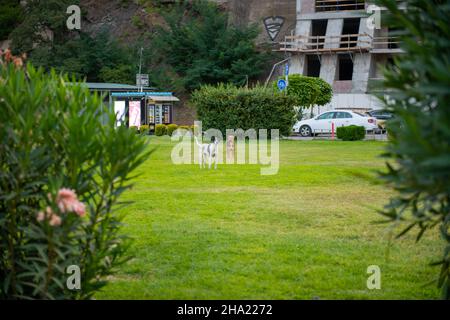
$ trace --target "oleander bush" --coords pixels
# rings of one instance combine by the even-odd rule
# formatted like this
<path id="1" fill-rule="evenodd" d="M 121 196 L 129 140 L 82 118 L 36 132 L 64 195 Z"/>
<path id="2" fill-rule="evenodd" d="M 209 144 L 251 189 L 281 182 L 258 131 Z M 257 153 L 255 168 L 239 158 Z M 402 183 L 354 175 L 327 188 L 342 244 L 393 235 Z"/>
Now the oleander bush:
<path id="1" fill-rule="evenodd" d="M 296 113 L 294 108 L 295 102 L 294 98 L 276 91 L 262 87 L 257 87 L 250 89 L 221 84 L 217 86 L 204 86 L 200 89 L 195 91 L 192 96 L 192 103 L 196 107 L 199 118 L 202 122 L 202 130 L 205 131 L 211 128 L 218 129 L 225 135 L 226 129 L 236 129 L 240 128 L 246 130 L 251 128 L 256 130 L 263 129 L 268 129 L 270 134 L 270 129 L 279 129 L 281 135 L 288 136 L 290 133 L 295 122 Z"/>
<path id="2" fill-rule="evenodd" d="M 116 213 L 121 195 L 130 187 L 130 173 L 141 164 L 147 155 L 145 140 L 124 126 L 115 128 L 115 116 L 111 111 L 106 125 L 102 125 L 101 97 L 91 94 L 84 85 L 71 83 L 67 77 L 58 75 L 53 71 L 49 74 L 28 64 L 24 66 L 21 58 L 15 57 L 8 51 L 0 56 L 0 162 L 0 299 L 88 299 L 106 284 L 106 277 L 113 274 L 115 267 L 127 261 L 128 239 L 119 233 L 122 217 Z"/>
<path id="3" fill-rule="evenodd" d="M 398 233 L 399 237 L 416 229 L 418 242 L 426 232 L 440 233 L 445 245 L 442 255 L 434 264 L 440 266 L 440 271 L 436 275 L 438 287 L 442 289 L 442 297 L 450 300 L 450 111 L 450 24 L 450 0 L 411 0 L 401 4 L 393 0 L 378 0 L 377 3 L 387 8 L 386 23 L 396 31 L 405 54 L 399 55 L 395 60 L 395 66 L 385 71 L 384 89 L 389 91 L 389 98 L 383 96 L 386 108 L 396 116 L 387 122 L 390 138 L 387 151 L 385 155 L 389 160 L 387 173 L 382 175 L 386 182 L 396 190 L 383 213 L 393 225 L 401 225 L 404 229 Z M 406 4 L 407 10 L 402 8 Z"/>
<path id="4" fill-rule="evenodd" d="M 171 124 L 167 125 L 167 134 L 170 136 L 172 136 L 173 132 L 177 129 L 178 129 L 178 125 L 174 124 Z"/>
<path id="5" fill-rule="evenodd" d="M 345 141 L 353 141 L 362 140 L 365 138 L 366 132 L 365 127 L 363 126 L 349 125 L 351 126 L 347 126 L 337 127 L 336 134 L 337 132 L 337 138 L 342 140 Z"/>
<path id="6" fill-rule="evenodd" d="M 155 127 L 155 135 L 158 136 L 163 136 L 167 134 L 167 126 L 163 124 L 157 124 Z"/>

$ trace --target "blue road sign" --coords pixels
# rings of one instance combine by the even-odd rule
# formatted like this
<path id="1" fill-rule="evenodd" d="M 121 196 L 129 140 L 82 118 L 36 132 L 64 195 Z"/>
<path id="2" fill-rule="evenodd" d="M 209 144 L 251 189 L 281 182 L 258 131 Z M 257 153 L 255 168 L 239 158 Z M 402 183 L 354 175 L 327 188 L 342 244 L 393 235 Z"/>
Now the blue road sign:
<path id="1" fill-rule="evenodd" d="M 280 79 L 279 81 L 278 79 L 277 85 L 279 90 L 282 91 L 286 89 L 287 84 L 285 80 L 284 79 Z"/>
<path id="2" fill-rule="evenodd" d="M 288 76 L 289 74 L 289 64 L 286 64 L 285 71 L 285 75 Z"/>

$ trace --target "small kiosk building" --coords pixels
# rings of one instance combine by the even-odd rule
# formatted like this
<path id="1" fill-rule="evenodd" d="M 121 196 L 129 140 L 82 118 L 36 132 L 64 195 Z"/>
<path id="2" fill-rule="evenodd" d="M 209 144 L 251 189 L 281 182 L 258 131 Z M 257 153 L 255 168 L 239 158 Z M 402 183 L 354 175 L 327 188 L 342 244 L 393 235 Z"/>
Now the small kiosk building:
<path id="1" fill-rule="evenodd" d="M 109 106 L 116 113 L 117 125 L 135 126 L 139 127 L 142 125 L 149 125 L 151 132 L 156 124 L 169 124 L 173 122 L 174 103 L 180 100 L 170 92 L 156 92 L 154 88 L 133 86 L 133 85 L 110 83 L 85 83 L 91 92 L 98 92 L 105 97 L 104 104 Z"/>
<path id="2" fill-rule="evenodd" d="M 118 122 L 125 123 L 129 126 L 149 125 L 151 131 L 156 124 L 168 124 L 172 123 L 174 108 L 173 109 L 174 102 L 178 102 L 180 100 L 170 92 L 112 92 L 111 95 L 113 100 L 115 113 L 116 113 Z"/>

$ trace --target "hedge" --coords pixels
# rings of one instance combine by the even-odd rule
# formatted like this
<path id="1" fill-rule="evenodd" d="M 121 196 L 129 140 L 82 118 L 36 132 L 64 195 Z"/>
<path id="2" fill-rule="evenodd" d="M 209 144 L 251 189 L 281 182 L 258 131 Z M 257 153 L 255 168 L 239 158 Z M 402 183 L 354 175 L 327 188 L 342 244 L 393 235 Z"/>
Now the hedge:
<path id="1" fill-rule="evenodd" d="M 244 130 L 253 128 L 258 131 L 260 129 L 279 129 L 281 135 L 288 136 L 295 122 L 295 117 L 296 113 L 294 109 L 295 99 L 282 93 L 278 93 L 270 88 L 266 88 L 258 86 L 252 89 L 242 88 L 231 85 L 227 85 L 211 86 L 207 85 L 198 90 L 193 93 L 191 101 L 196 108 L 199 118 L 202 122 L 202 130 L 207 130 L 212 128 L 221 130 L 222 134 L 226 134 L 226 129 L 236 129 L 240 128 Z"/>
<path id="2" fill-rule="evenodd" d="M 174 124 L 170 124 L 168 125 L 167 126 L 167 134 L 170 136 L 172 136 L 173 132 L 178 129 L 178 125 Z"/>
<path id="3" fill-rule="evenodd" d="M 155 127 L 155 135 L 158 136 L 163 136 L 167 134 L 167 126 L 163 124 L 157 124 Z"/>
<path id="4" fill-rule="evenodd" d="M 191 130 L 191 126 L 185 125 L 181 125 L 177 128 L 181 129 L 185 129 L 183 130 L 190 131 L 194 131 L 192 130 Z"/>
<path id="5" fill-rule="evenodd" d="M 141 134 L 145 134 L 145 135 L 149 134 L 149 129 L 150 129 L 149 125 L 141 125 L 140 128 L 140 132 Z"/>
<path id="6" fill-rule="evenodd" d="M 353 141 L 360 140 L 364 139 L 366 134 L 366 130 L 364 126 L 360 126 L 353 125 L 349 126 L 339 127 L 337 129 L 337 138 L 345 141 Z"/>

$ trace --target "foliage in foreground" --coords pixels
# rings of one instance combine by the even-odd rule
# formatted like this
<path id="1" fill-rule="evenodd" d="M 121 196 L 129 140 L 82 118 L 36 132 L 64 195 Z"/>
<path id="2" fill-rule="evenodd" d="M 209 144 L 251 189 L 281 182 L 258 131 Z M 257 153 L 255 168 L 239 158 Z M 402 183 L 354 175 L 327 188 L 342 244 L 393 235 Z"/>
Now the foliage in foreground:
<path id="1" fill-rule="evenodd" d="M 121 217 L 113 213 L 123 192 L 129 188 L 130 173 L 146 158 L 144 141 L 125 127 L 114 128 L 115 114 L 101 115 L 99 106 L 102 102 L 100 97 L 93 95 L 82 85 L 69 83 L 68 77 L 59 77 L 54 71 L 49 75 L 29 65 L 22 69 L 20 58 L 12 58 L 8 51 L 4 58 L 15 63 L 0 63 L 0 200 L 0 299 L 46 299 L 89 298 L 105 284 L 105 277 L 113 273 L 115 267 L 127 260 L 125 253 L 128 240 L 119 234 Z M 81 289 L 71 291 L 65 286 L 68 279 L 67 268 L 71 265 L 79 266 L 81 273 Z"/>
<path id="2" fill-rule="evenodd" d="M 387 7 L 390 13 L 390 26 L 399 30 L 403 48 L 407 53 L 399 56 L 393 69 L 386 72 L 385 86 L 390 90 L 389 99 L 385 100 L 386 108 L 397 115 L 389 124 L 391 140 L 386 155 L 393 160 L 395 164 L 388 164 L 388 173 L 383 177 L 400 193 L 391 200 L 384 213 L 394 223 L 409 223 L 405 230 L 398 235 L 399 237 L 417 227 L 419 230 L 417 240 L 428 230 L 439 228 L 442 237 L 447 243 L 441 260 L 435 263 L 442 267 L 438 279 L 438 285 L 442 290 L 443 298 L 450 299 L 450 81 L 450 6 L 450 0 L 412 0 L 407 2 L 407 11 L 398 9 L 397 0 L 380 0 L 379 3 Z"/>
<path id="3" fill-rule="evenodd" d="M 232 85 L 220 85 L 218 86 L 204 86 L 200 89 L 195 91 L 192 96 L 192 102 L 196 108 L 199 119 L 202 121 L 203 131 L 211 128 L 218 129 L 225 135 L 226 129 L 242 129 L 246 130 L 252 128 L 258 131 L 260 129 L 279 129 L 281 135 L 288 136 L 295 121 L 295 98 L 261 87 L 257 87 L 250 89 L 237 87 Z"/>

